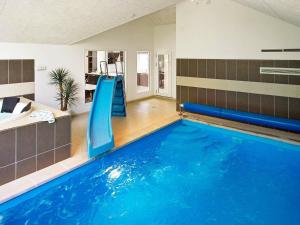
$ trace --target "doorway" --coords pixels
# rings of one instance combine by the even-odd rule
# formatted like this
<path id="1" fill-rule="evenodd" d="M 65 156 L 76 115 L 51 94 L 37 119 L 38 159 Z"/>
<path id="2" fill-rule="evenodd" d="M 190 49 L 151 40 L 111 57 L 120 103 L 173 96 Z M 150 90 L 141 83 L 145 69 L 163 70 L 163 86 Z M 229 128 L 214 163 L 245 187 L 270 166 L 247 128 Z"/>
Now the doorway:
<path id="1" fill-rule="evenodd" d="M 171 97 L 171 67 L 171 54 L 166 52 L 161 52 L 156 55 L 156 70 L 155 83 L 156 83 L 155 87 L 156 91 L 156 95 L 164 96 L 167 97 Z"/>

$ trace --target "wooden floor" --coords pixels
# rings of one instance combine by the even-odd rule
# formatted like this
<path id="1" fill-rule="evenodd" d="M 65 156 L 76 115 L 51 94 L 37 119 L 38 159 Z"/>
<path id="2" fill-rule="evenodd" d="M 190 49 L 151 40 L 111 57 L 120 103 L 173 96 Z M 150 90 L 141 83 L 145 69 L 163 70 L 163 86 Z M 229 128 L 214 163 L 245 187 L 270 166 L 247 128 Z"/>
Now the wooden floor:
<path id="1" fill-rule="evenodd" d="M 116 147 L 118 147 L 134 140 L 146 134 L 172 122 L 179 119 L 178 113 L 176 112 L 176 108 L 175 101 L 168 99 L 153 97 L 153 98 L 132 102 L 127 104 L 127 117 L 113 117 L 112 121 L 113 125 L 113 129 Z M 87 126 L 88 114 L 86 113 L 74 117 L 72 121 L 72 155 L 82 154 L 86 153 L 86 130 Z"/>

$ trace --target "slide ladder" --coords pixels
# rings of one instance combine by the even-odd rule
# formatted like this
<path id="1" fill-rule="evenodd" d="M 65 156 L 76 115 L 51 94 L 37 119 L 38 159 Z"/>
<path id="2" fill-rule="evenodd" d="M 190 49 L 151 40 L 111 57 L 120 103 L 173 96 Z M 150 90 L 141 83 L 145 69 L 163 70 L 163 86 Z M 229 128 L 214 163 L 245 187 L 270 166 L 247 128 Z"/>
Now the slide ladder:
<path id="1" fill-rule="evenodd" d="M 119 62 L 115 62 L 116 76 L 116 85 L 115 94 L 113 99 L 112 112 L 112 116 L 121 116 L 125 117 L 126 115 L 126 104 L 125 87 L 124 74 L 123 69 L 123 65 L 121 61 L 117 61 Z M 121 71 L 118 70 L 118 64 L 120 64 L 120 67 Z"/>
<path id="2" fill-rule="evenodd" d="M 115 89 L 113 101 L 112 106 L 112 116 L 116 116 L 125 117 L 126 115 L 126 104 L 125 85 L 123 67 L 123 63 L 120 61 L 115 62 L 115 71 L 112 72 L 108 70 L 108 66 L 106 61 L 101 61 L 100 64 L 100 70 L 102 75 L 107 75 L 112 76 L 116 78 L 116 89 Z"/>

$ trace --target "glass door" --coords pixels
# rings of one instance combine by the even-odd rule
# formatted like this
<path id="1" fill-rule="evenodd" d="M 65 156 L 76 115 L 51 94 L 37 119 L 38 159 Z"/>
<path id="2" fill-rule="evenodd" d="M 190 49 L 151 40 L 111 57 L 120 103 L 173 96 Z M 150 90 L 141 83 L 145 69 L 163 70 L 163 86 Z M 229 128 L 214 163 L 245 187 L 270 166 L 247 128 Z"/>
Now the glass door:
<path id="1" fill-rule="evenodd" d="M 162 53 L 158 53 L 157 56 L 157 65 L 156 84 L 156 93 L 157 95 L 166 96 L 170 96 L 170 73 L 171 69 L 169 61 L 169 54 Z"/>
<path id="2" fill-rule="evenodd" d="M 141 51 L 137 52 L 137 91 L 138 93 L 147 92 L 150 90 L 149 80 L 150 74 L 150 52 L 148 51 Z"/>

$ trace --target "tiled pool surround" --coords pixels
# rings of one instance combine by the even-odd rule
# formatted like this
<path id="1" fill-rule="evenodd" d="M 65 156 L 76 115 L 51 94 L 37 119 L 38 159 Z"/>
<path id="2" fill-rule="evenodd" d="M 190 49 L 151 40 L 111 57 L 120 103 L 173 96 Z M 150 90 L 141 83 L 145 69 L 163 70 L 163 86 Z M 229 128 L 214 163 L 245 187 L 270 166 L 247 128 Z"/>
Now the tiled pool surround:
<path id="1" fill-rule="evenodd" d="M 27 125 L 0 131 L 0 146 L 1 144 L 0 153 L 1 156 L 0 161 L 0 185 L 1 185 L 46 167 L 70 157 L 71 141 L 71 116 L 64 116 L 56 119 L 55 124 L 50 124 L 47 122 L 39 122 Z"/>

